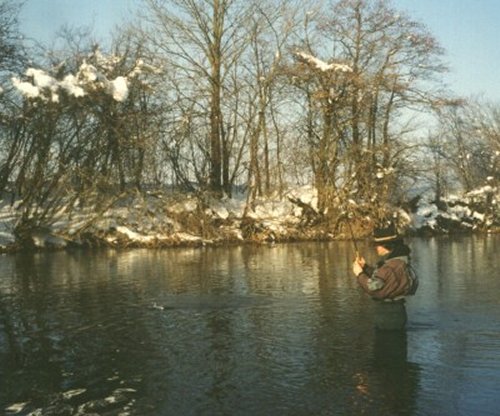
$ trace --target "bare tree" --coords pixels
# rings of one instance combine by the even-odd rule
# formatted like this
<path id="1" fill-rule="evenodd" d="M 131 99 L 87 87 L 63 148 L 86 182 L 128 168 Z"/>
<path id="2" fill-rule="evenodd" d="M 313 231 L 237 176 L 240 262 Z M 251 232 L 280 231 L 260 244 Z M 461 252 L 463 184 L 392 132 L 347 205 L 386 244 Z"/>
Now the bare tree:
<path id="1" fill-rule="evenodd" d="M 76 53 L 70 49 L 51 54 L 51 59 L 44 68 L 30 66 L 24 73 L 11 79 L 19 95 L 16 101 L 18 116 L 12 122 L 12 131 L 16 133 L 16 140 L 9 149 L 6 166 L 16 165 L 10 176 L 16 191 L 22 198 L 22 216 L 17 228 L 20 239 L 35 226 L 51 224 L 56 214 L 63 206 L 69 213 L 75 202 L 86 203 L 105 201 L 114 196 L 117 190 L 124 191 L 129 183 L 141 188 L 148 146 L 151 142 L 150 122 L 155 114 L 151 111 L 150 86 L 145 78 L 153 71 L 141 58 L 139 45 L 130 43 L 125 37 L 112 54 L 103 53 L 96 45 L 89 45 L 87 50 L 79 48 Z"/>
<path id="2" fill-rule="evenodd" d="M 248 182 L 250 189 L 249 199 L 253 199 L 257 195 L 270 194 L 272 187 L 272 179 L 271 164 L 275 165 L 277 174 L 275 178 L 279 189 L 283 189 L 283 175 L 281 163 L 281 131 L 283 127 L 280 112 L 281 102 L 284 96 L 283 89 L 282 69 L 286 54 L 297 29 L 301 14 L 300 8 L 305 6 L 303 2 L 297 3 L 286 1 L 278 2 L 256 2 L 253 14 L 247 26 L 249 42 L 249 51 L 247 58 L 246 68 L 250 75 L 246 86 L 250 92 L 249 104 L 253 107 L 249 114 L 251 118 L 247 121 L 252 126 L 250 136 Z"/>
<path id="3" fill-rule="evenodd" d="M 319 38 L 323 39 L 322 43 L 304 42 L 310 72 L 308 86 L 314 86 L 309 96 L 319 105 L 322 121 L 315 135 L 318 139 L 315 163 L 316 181 L 320 198 L 320 206 L 327 207 L 337 186 L 349 186 L 348 194 L 356 195 L 357 200 L 383 205 L 382 199 L 397 182 L 388 172 L 397 172 L 398 156 L 404 155 L 403 134 L 396 129 L 396 122 L 403 112 L 410 109 L 430 107 L 440 96 L 435 77 L 445 69 L 440 60 L 443 51 L 425 27 L 391 8 L 387 1 L 341 0 L 336 2 L 326 17 L 316 23 Z"/>
<path id="4" fill-rule="evenodd" d="M 3 77 L 11 72 L 17 70 L 21 67 L 22 63 L 26 61 L 26 51 L 21 42 L 22 37 L 19 31 L 18 20 L 18 16 L 22 3 L 11 0 L 0 0 L 0 73 Z"/>
<path id="5" fill-rule="evenodd" d="M 19 114 L 15 96 L 12 95 L 12 87 L 8 80 L 13 72 L 18 72 L 26 61 L 26 50 L 21 41 L 22 37 L 19 31 L 18 22 L 18 14 L 22 4 L 9 0 L 0 0 L 0 7 L 0 127 L 0 192 L 4 190 L 11 179 L 12 173 L 19 161 L 20 151 L 22 147 L 23 127 L 18 124 Z"/>
<path id="6" fill-rule="evenodd" d="M 440 112 L 440 120 L 443 137 L 444 156 L 447 164 L 455 174 L 456 178 L 466 192 L 488 183 L 494 186 L 499 182 L 500 136 L 500 112 L 497 105 L 477 100 L 470 100 L 459 106 L 448 107 Z"/>
<path id="7" fill-rule="evenodd" d="M 247 15 L 247 7 L 245 3 L 237 0 L 212 0 L 208 1 L 190 0 L 174 0 L 167 2 L 156 0 L 145 0 L 149 10 L 142 17 L 148 29 L 144 32 L 152 46 L 165 55 L 169 70 L 176 70 L 192 83 L 188 88 L 196 88 L 199 92 L 198 97 L 204 101 L 199 103 L 200 109 L 205 109 L 208 120 L 207 140 L 209 159 L 209 180 L 211 189 L 218 195 L 230 184 L 222 182 L 229 180 L 226 152 L 227 146 L 222 108 L 222 100 L 225 78 L 242 52 L 242 44 L 241 27 Z"/>

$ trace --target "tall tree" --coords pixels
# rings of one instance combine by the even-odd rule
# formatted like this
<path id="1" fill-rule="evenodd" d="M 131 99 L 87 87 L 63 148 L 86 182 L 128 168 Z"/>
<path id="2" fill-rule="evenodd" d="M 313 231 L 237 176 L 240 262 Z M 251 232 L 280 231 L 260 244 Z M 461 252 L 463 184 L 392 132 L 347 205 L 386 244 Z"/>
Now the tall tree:
<path id="1" fill-rule="evenodd" d="M 500 179 L 499 171 L 500 161 L 500 111 L 498 105 L 479 100 L 470 99 L 468 102 L 464 102 L 460 105 L 445 107 L 439 112 L 443 154 L 447 165 L 454 173 L 455 178 L 465 191 L 470 191 L 478 187 L 486 185 L 497 186 Z"/>
<path id="2" fill-rule="evenodd" d="M 12 86 L 9 80 L 13 73 L 17 73 L 23 66 L 27 59 L 25 45 L 22 44 L 18 23 L 18 15 L 22 4 L 11 0 L 0 0 L 0 192 L 4 190 L 11 179 L 12 173 L 19 161 L 20 153 L 24 131 L 18 122 L 20 113 L 17 104 L 17 97 L 12 95 Z"/>
<path id="3" fill-rule="evenodd" d="M 281 138 L 282 122 L 280 113 L 282 107 L 281 102 L 286 97 L 283 91 L 282 69 L 283 63 L 287 61 L 286 56 L 289 46 L 294 39 L 304 2 L 295 2 L 282 0 L 275 2 L 256 2 L 252 16 L 248 21 L 247 27 L 249 44 L 245 67 L 250 75 L 246 87 L 250 90 L 252 111 L 248 114 L 253 118 L 248 122 L 252 127 L 250 136 L 248 180 L 251 191 L 251 198 L 257 195 L 270 194 L 274 178 L 279 189 L 283 188 L 283 174 L 281 170 Z M 271 170 L 271 164 L 276 165 L 275 176 Z"/>
<path id="4" fill-rule="evenodd" d="M 145 0 L 149 10 L 142 17 L 147 26 L 145 32 L 150 44 L 165 55 L 167 69 L 180 72 L 191 84 L 188 88 L 198 89 L 203 102 L 198 103 L 200 111 L 205 110 L 208 119 L 207 144 L 207 153 L 209 157 L 209 187 L 218 195 L 228 184 L 222 181 L 229 181 L 227 159 L 224 155 L 227 150 L 227 146 L 221 100 L 223 95 L 225 78 L 242 52 L 241 28 L 245 19 L 247 7 L 245 3 L 237 0 L 172 0 L 168 1 L 156 0 Z"/>
<path id="5" fill-rule="evenodd" d="M 341 152 L 336 156 L 330 155 L 330 167 L 327 171 L 328 184 L 347 184 L 350 193 L 356 193 L 359 200 L 373 200 L 374 195 L 388 194 L 387 189 L 394 178 L 387 174 L 397 166 L 402 133 L 397 130 L 395 121 L 408 109 L 429 106 L 440 97 L 436 75 L 445 70 L 441 60 L 443 50 L 424 26 L 391 8 L 389 1 L 340 0 L 335 2 L 316 24 L 322 43 L 307 42 L 303 46 L 315 68 L 316 75 L 311 79 L 315 82 L 314 93 L 320 105 L 323 126 L 319 133 L 318 166 L 324 166 L 325 156 L 319 156 L 325 151 Z M 321 206 L 327 206 L 329 193 L 319 190 Z M 324 169 L 315 169 L 320 175 L 319 185 L 324 184 Z M 339 71 L 339 64 L 346 64 L 350 70 L 343 72 Z M 378 183 L 379 189 L 374 189 L 373 183 Z"/>

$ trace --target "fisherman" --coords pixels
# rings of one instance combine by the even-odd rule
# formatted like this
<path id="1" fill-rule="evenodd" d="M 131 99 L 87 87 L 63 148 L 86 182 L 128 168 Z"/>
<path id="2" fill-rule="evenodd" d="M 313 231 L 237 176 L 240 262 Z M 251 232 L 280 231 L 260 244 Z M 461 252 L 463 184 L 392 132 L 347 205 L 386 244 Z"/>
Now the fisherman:
<path id="1" fill-rule="evenodd" d="M 418 284 L 418 280 L 409 262 L 410 248 L 404 243 L 402 238 L 398 233 L 393 223 L 374 229 L 373 241 L 377 254 L 381 258 L 376 267 L 369 266 L 363 257 L 359 256 L 353 261 L 353 271 L 361 288 L 375 301 L 374 308 L 375 328 L 385 330 L 399 330 L 404 329 L 407 319 L 405 304 L 405 296 L 415 294 Z"/>

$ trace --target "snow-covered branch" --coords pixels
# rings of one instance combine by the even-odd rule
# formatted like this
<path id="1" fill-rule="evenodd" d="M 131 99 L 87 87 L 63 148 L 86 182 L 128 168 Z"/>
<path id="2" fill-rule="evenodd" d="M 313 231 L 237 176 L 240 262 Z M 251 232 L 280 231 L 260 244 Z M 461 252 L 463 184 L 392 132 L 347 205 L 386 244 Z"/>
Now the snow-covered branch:
<path id="1" fill-rule="evenodd" d="M 59 102 L 59 93 L 63 91 L 76 98 L 85 96 L 92 91 L 101 90 L 112 96 L 115 101 L 122 102 L 127 99 L 129 92 L 129 84 L 131 79 L 139 76 L 144 68 L 149 69 L 142 60 L 138 60 L 135 66 L 129 73 L 112 78 L 107 76 L 105 72 L 111 73 L 116 72 L 114 67 L 117 63 L 117 58 L 113 56 L 106 59 L 100 52 L 96 57 L 101 70 L 84 60 L 78 69 L 75 74 L 67 74 L 60 81 L 41 69 L 33 68 L 28 68 L 25 74 L 26 80 L 22 80 L 18 77 L 12 77 L 12 82 L 15 88 L 25 97 L 29 99 L 41 98 L 42 100 L 56 103 Z"/>
<path id="2" fill-rule="evenodd" d="M 336 72 L 352 73 L 353 69 L 349 65 L 340 63 L 327 63 L 311 55 L 304 52 L 299 51 L 295 54 L 300 60 L 308 64 L 314 68 L 318 69 L 323 72 L 331 71 Z"/>

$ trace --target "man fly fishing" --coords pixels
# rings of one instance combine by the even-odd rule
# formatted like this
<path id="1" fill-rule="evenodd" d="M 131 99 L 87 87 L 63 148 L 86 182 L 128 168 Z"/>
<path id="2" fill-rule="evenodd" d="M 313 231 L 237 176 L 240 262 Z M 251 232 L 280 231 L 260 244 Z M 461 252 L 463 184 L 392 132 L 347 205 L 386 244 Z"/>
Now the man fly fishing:
<path id="1" fill-rule="evenodd" d="M 375 325 L 377 329 L 392 330 L 400 330 L 404 328 L 407 320 L 405 304 L 405 296 L 415 294 L 418 284 L 418 279 L 410 264 L 410 248 L 404 243 L 402 238 L 398 233 L 393 223 L 390 223 L 384 227 L 376 228 L 374 232 L 373 241 L 377 253 L 381 258 L 375 267 L 368 265 L 363 257 L 358 255 L 351 266 L 361 288 L 375 301 Z"/>

